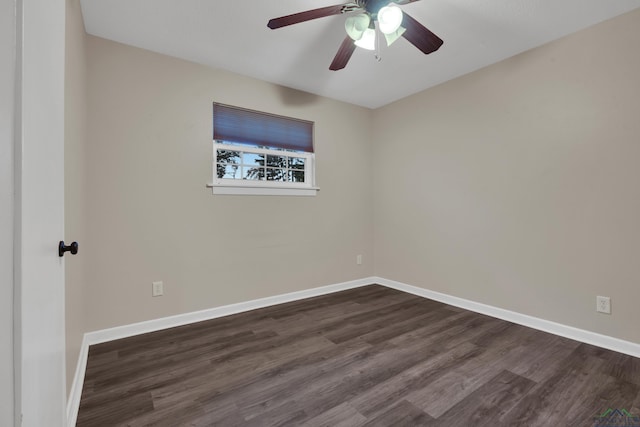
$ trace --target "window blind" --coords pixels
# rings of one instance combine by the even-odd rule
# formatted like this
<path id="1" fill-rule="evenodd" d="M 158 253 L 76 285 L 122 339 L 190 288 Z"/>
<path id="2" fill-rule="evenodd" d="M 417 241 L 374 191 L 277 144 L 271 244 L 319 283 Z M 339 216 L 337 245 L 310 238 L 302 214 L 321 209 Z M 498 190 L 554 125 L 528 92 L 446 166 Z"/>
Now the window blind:
<path id="1" fill-rule="evenodd" d="M 313 122 L 251 110 L 217 103 L 213 103 L 213 139 L 230 142 L 241 143 L 257 146 L 263 146 L 308 152 L 313 153 Z"/>

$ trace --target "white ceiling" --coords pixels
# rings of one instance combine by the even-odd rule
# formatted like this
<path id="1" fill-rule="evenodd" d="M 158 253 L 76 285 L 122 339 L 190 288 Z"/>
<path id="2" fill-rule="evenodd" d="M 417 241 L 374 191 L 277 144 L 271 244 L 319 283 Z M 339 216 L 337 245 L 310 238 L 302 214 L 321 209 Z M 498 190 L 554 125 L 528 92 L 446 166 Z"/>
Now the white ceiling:
<path id="1" fill-rule="evenodd" d="M 345 35 L 344 26 L 345 15 L 327 17 L 274 30 L 268 29 L 266 25 L 270 18 L 341 3 L 333 0 L 81 0 L 86 30 L 89 34 L 320 95 L 371 108 L 376 108 L 631 10 L 640 7 L 640 0 L 424 0 L 404 5 L 402 9 L 444 40 L 444 45 L 435 53 L 425 55 L 404 39 L 381 49 L 382 60 L 377 62 L 372 52 L 357 48 L 345 69 L 331 72 L 328 67 Z"/>

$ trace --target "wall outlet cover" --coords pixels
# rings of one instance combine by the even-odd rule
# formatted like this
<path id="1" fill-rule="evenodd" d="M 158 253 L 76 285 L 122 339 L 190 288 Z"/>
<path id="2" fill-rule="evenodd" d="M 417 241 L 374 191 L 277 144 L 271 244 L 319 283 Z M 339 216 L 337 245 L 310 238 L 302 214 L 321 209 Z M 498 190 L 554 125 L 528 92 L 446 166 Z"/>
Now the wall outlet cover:
<path id="1" fill-rule="evenodd" d="M 163 294 L 163 282 L 161 281 L 154 281 L 156 282 L 152 282 L 152 295 L 153 297 L 162 296 Z"/>
<path id="2" fill-rule="evenodd" d="M 601 313 L 610 314 L 611 314 L 611 306 L 610 297 L 598 296 L 597 295 L 596 302 L 596 311 Z"/>

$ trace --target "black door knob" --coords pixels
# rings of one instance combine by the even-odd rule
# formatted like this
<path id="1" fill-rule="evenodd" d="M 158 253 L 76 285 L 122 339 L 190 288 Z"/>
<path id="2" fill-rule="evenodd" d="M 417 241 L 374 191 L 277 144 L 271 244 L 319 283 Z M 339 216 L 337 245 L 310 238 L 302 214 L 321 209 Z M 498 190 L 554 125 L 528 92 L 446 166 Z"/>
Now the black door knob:
<path id="1" fill-rule="evenodd" d="M 77 254 L 78 250 L 78 243 L 74 241 L 70 245 L 66 246 L 64 242 L 65 241 L 60 241 L 59 244 L 58 248 L 58 252 L 60 257 L 63 257 L 64 253 L 68 251 L 73 255 Z"/>

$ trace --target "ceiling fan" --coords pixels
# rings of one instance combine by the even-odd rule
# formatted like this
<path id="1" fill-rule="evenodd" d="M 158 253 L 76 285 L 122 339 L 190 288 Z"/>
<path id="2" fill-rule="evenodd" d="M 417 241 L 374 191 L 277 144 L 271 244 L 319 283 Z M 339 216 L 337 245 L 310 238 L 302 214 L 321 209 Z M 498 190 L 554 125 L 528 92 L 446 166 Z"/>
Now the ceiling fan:
<path id="1" fill-rule="evenodd" d="M 355 0 L 347 3 L 310 10 L 280 17 L 269 20 L 267 25 L 271 30 L 319 18 L 336 15 L 355 12 L 360 13 L 350 15 L 345 22 L 345 27 L 347 35 L 340 46 L 329 68 L 334 71 L 344 68 L 347 64 L 357 46 L 370 50 L 375 50 L 376 28 L 376 21 L 378 30 L 385 36 L 388 46 L 400 37 L 403 37 L 424 53 L 428 54 L 437 50 L 444 43 L 441 39 L 413 18 L 401 10 L 397 5 L 404 5 L 418 0 Z"/>

